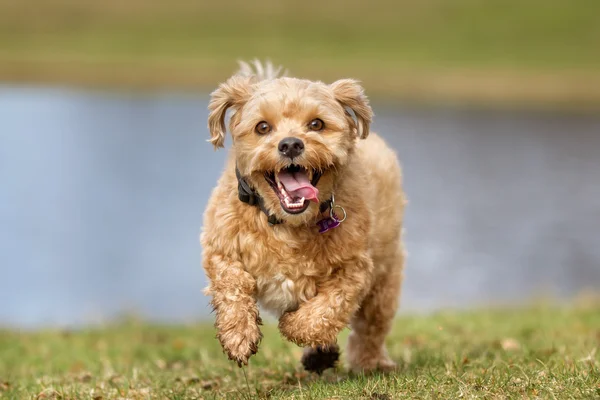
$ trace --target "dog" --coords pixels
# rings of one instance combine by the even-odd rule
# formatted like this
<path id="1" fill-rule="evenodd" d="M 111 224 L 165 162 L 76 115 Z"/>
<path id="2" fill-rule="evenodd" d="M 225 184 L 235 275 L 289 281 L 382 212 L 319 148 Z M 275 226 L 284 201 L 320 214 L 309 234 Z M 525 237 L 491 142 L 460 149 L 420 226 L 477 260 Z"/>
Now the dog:
<path id="1" fill-rule="evenodd" d="M 402 282 L 405 254 L 402 242 L 402 224 L 405 204 L 400 165 L 396 155 L 379 136 L 369 130 L 374 114 L 359 81 L 342 79 L 330 84 L 290 77 L 268 62 L 265 66 L 256 60 L 253 66 L 242 61 L 241 69 L 212 93 L 209 104 L 208 128 L 215 148 L 225 147 L 227 110 L 232 111 L 228 126 L 233 141 L 225 169 L 212 193 L 205 211 L 201 237 L 203 267 L 209 280 L 205 293 L 211 297 L 218 339 L 229 359 L 242 366 L 257 352 L 261 339 L 259 305 L 278 317 L 278 329 L 286 339 L 305 348 L 301 359 L 306 370 L 320 372 L 335 365 L 340 355 L 336 337 L 346 327 L 351 326 L 345 358 L 351 371 L 391 371 L 397 366 L 389 357 L 384 343 L 397 310 Z"/>

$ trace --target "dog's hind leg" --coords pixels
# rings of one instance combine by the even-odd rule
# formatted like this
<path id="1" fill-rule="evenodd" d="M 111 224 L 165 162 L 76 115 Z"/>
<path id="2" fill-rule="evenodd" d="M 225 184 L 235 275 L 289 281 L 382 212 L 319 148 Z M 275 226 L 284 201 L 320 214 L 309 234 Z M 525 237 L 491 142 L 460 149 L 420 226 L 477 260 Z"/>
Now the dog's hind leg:
<path id="1" fill-rule="evenodd" d="M 389 357 L 385 345 L 385 339 L 391 328 L 398 305 L 403 273 L 404 252 L 400 248 L 395 256 L 382 260 L 376 260 L 376 269 L 384 272 L 378 276 L 369 293 L 362 302 L 361 307 L 351 321 L 352 330 L 348 338 L 347 351 L 347 359 L 350 369 L 355 372 L 367 372 L 375 370 L 390 371 L 395 369 L 396 365 Z"/>

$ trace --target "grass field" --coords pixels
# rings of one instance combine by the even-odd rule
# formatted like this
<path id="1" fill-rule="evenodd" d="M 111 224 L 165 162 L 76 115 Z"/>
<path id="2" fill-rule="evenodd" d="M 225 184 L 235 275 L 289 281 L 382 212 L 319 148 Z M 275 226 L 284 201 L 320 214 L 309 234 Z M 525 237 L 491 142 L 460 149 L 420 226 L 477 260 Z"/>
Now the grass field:
<path id="1" fill-rule="evenodd" d="M 237 398 L 306 399 L 493 398 L 600 399 L 600 305 L 563 308 L 546 306 L 502 310 L 447 312 L 426 316 L 404 316 L 399 318 L 388 342 L 391 354 L 399 364 L 399 371 L 393 375 L 351 376 L 342 368 L 328 371 L 320 377 L 305 373 L 299 366 L 300 349 L 281 340 L 273 325 L 264 326 L 265 337 L 258 353 L 243 370 L 230 363 L 222 353 L 211 325 L 181 326 L 156 326 L 129 321 L 116 326 L 91 330 L 29 333 L 0 330 L 0 398 L 108 399 L 119 398 L 139 399 L 152 398 L 188 399 Z"/>
<path id="2" fill-rule="evenodd" d="M 578 107 L 600 107 L 600 26 L 597 22 L 600 6 L 597 0 L 548 1 L 538 0 L 474 0 L 376 1 L 367 3 L 355 0 L 285 2 L 274 0 L 251 2 L 240 0 L 218 1 L 152 1 L 139 0 L 98 2 L 74 0 L 0 0 L 0 81 L 58 83 L 98 86 L 208 90 L 234 71 L 236 59 L 270 58 L 302 76 L 327 80 L 349 76 L 361 79 L 371 94 L 415 101 L 454 101 L 523 104 L 551 104 Z"/>

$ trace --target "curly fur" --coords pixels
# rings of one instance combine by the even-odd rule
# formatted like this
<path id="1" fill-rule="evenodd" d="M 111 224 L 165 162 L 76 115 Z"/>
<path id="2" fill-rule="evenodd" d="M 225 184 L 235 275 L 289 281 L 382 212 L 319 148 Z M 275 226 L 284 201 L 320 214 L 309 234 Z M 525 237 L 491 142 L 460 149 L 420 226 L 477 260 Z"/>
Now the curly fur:
<path id="1" fill-rule="evenodd" d="M 201 241 L 203 248 L 203 265 L 210 282 L 206 290 L 215 309 L 217 336 L 226 354 L 240 365 L 247 364 L 249 358 L 257 352 L 261 336 L 258 304 L 279 317 L 279 330 L 285 338 L 299 345 L 316 349 L 336 348 L 337 334 L 350 324 L 351 328 L 346 357 L 350 367 L 354 371 L 389 370 L 396 366 L 386 353 L 384 342 L 397 308 L 401 285 L 404 257 L 401 235 L 405 200 L 401 185 L 401 170 L 395 153 L 370 128 L 373 113 L 362 88 L 356 80 L 342 79 L 331 84 L 281 76 L 281 69 L 255 62 L 254 67 L 242 62 L 240 71 L 218 87 L 211 95 L 209 121 L 210 141 L 216 148 L 223 147 L 226 134 L 225 113 L 233 110 L 228 126 L 233 142 L 226 168 L 213 191 L 205 213 Z M 278 142 L 286 136 L 296 136 L 305 142 L 305 152 L 294 162 L 323 173 L 318 186 L 321 200 L 335 195 L 336 203 L 344 207 L 349 217 L 340 226 L 324 234 L 319 234 L 316 221 L 322 218 L 318 204 L 312 202 L 305 212 L 297 215 L 288 214 L 281 207 L 277 196 L 264 178 L 264 171 L 280 170 L 287 162 L 277 151 Z M 265 207 L 284 223 L 271 227 L 261 209 L 239 202 L 237 195 L 236 165 L 253 189 L 263 197 Z M 268 121 L 274 128 L 268 135 L 258 135 L 253 129 L 259 121 Z M 314 118 L 321 118 L 326 126 L 322 132 L 309 131 L 306 124 Z"/>

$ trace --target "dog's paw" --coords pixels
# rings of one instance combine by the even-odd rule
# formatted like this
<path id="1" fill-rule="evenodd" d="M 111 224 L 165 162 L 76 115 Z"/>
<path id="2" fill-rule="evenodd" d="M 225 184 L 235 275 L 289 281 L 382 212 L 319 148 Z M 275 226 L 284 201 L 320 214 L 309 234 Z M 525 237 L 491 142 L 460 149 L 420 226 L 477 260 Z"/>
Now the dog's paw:
<path id="1" fill-rule="evenodd" d="M 330 324 L 326 325 L 321 323 L 315 323 L 316 319 L 304 316 L 299 309 L 298 311 L 286 313 L 279 319 L 279 329 L 282 335 L 288 340 L 300 346 L 313 347 L 330 347 L 336 344 L 337 340 L 337 335 L 340 330 Z"/>
<path id="2" fill-rule="evenodd" d="M 240 368 L 243 365 L 247 365 L 250 357 L 257 353 L 259 344 L 262 338 L 262 334 L 257 325 L 256 325 L 243 331 L 232 331 L 220 334 L 219 339 L 223 348 L 229 359 L 235 361 Z"/>
<path id="3" fill-rule="evenodd" d="M 315 372 L 320 375 L 325 369 L 334 368 L 339 358 L 339 347 L 336 345 L 328 347 L 319 347 L 315 348 L 309 347 L 305 348 L 301 361 L 304 369 L 310 372 Z"/>
<path id="4" fill-rule="evenodd" d="M 380 373 L 391 373 L 397 371 L 398 367 L 396 363 L 387 357 L 382 357 L 377 359 L 370 359 L 364 360 L 357 364 L 357 363 L 350 360 L 350 372 L 358 374 L 363 374 L 367 375 L 379 372 Z"/>

